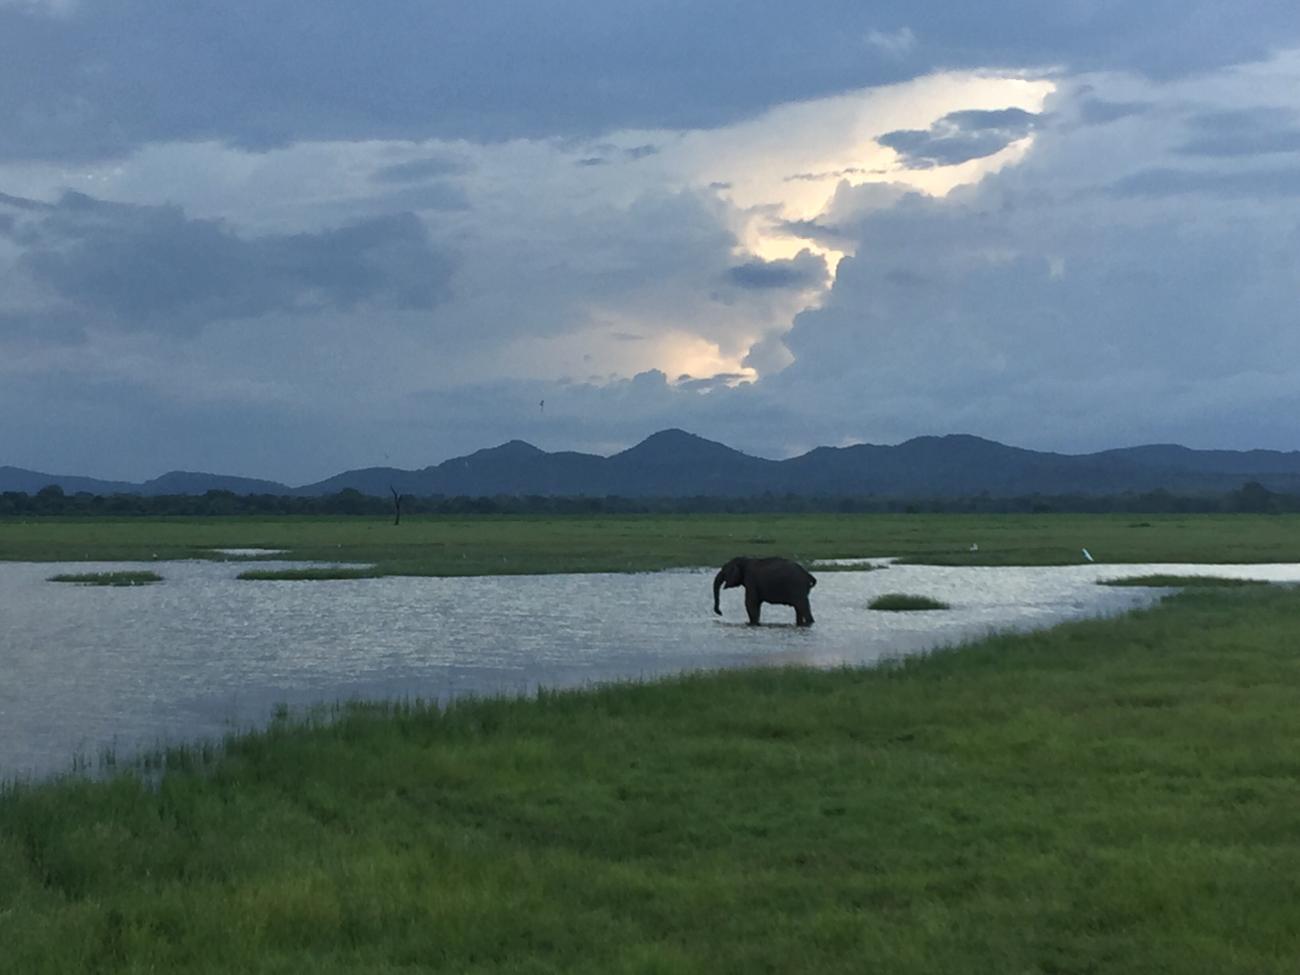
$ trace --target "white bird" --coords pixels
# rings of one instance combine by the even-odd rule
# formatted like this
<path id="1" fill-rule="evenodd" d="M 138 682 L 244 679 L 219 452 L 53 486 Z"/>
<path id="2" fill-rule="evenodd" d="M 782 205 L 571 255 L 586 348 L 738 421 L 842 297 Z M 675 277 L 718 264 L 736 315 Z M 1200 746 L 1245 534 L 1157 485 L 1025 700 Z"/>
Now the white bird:
<path id="1" fill-rule="evenodd" d="M 977 552 L 979 547 L 977 543 L 972 543 L 970 547 L 970 552 Z"/>
<path id="2" fill-rule="evenodd" d="M 1084 557 L 1087 562 L 1094 562 L 1094 558 L 1089 552 L 1087 548 L 1083 548 L 1082 553 Z"/>

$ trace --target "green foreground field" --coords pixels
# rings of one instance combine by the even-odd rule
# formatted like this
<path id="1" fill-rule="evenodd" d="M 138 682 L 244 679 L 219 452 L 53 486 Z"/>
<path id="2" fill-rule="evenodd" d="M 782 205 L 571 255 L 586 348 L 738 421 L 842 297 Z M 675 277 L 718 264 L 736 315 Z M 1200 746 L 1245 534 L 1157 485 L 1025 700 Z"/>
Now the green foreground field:
<path id="1" fill-rule="evenodd" d="M 16 972 L 818 972 L 959 973 L 1164 972 L 1182 975 L 1297 971 L 1300 891 L 1300 590 L 1263 587 L 1187 592 L 1154 609 L 1116 620 L 1075 623 L 1034 635 L 1006 636 L 877 669 L 828 671 L 759 669 L 510 700 L 467 701 L 442 712 L 408 704 L 358 708 L 327 724 L 280 723 L 218 751 L 176 753 L 172 770 L 151 786 L 131 777 L 10 787 L 0 797 L 0 969 Z"/>
<path id="2" fill-rule="evenodd" d="M 1300 515 L 1199 515 L 1177 516 L 1085 515 L 813 515 L 478 516 L 406 518 L 401 524 L 361 517 L 260 519 L 251 517 L 93 520 L 70 518 L 0 521 L 0 559 L 44 561 L 133 560 L 212 558 L 217 547 L 287 549 L 284 558 L 373 563 L 378 574 L 460 575 L 578 571 L 645 571 L 672 567 L 720 564 L 737 554 L 781 554 L 800 559 L 888 556 L 939 564 L 1005 565 L 1066 564 L 1081 562 L 1084 547 L 1101 563 L 1190 562 L 1212 563 L 1300 561 Z"/>

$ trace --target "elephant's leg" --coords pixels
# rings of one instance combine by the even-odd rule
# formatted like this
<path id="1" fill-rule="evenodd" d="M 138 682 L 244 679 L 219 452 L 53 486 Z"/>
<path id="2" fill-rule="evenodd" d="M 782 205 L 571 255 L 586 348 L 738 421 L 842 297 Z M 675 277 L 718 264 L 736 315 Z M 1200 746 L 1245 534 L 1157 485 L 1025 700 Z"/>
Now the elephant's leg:
<path id="1" fill-rule="evenodd" d="M 812 625 L 814 621 L 810 607 L 809 599 L 806 596 L 795 603 L 796 617 L 796 624 L 800 626 L 807 626 Z"/>
<path id="2" fill-rule="evenodd" d="M 747 613 L 750 625 L 759 625 L 760 620 L 761 600 L 757 593 L 751 590 L 747 589 L 745 603 Z"/>

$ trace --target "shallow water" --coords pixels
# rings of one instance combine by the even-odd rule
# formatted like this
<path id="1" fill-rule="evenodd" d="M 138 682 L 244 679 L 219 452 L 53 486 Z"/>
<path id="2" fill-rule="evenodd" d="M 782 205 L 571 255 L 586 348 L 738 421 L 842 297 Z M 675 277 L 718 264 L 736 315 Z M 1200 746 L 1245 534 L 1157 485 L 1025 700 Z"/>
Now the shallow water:
<path id="1" fill-rule="evenodd" d="M 1300 581 L 1300 566 L 1183 566 L 959 567 L 899 566 L 868 572 L 823 572 L 811 597 L 816 626 L 798 630 L 789 607 L 764 606 L 762 628 L 746 626 L 741 590 L 723 591 L 723 618 L 711 614 L 711 569 L 640 574 L 340 580 L 324 582 L 248 582 L 235 579 L 245 564 L 194 561 L 157 563 L 0 564 L 0 779 L 68 770 L 78 754 L 93 761 L 107 747 L 122 756 L 158 744 L 213 736 L 266 721 L 276 704 L 296 706 L 354 698 L 406 697 L 444 700 L 463 693 L 527 692 L 537 687 L 659 676 L 691 669 L 791 663 L 819 666 L 861 664 L 968 640 L 996 630 L 1037 628 L 1072 618 L 1111 614 L 1148 604 L 1166 590 L 1097 587 L 1096 579 L 1161 572 Z M 44 582 L 50 574 L 149 568 L 165 576 L 162 584 L 126 588 L 68 586 Z M 887 591 L 928 595 L 952 604 L 949 611 L 899 614 L 867 611 L 868 600 Z"/>

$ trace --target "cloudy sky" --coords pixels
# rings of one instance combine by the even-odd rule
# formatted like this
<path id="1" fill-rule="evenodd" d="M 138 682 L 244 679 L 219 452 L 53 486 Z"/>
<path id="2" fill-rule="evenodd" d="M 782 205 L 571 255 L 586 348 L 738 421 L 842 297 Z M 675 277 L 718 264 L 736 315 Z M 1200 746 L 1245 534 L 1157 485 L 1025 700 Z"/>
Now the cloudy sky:
<path id="1" fill-rule="evenodd" d="M 479 0 L 0 0 L 0 465 L 139 480 L 172 469 L 219 471 L 303 483 L 361 465 L 419 467 L 518 436 L 544 448 L 611 453 L 671 425 L 771 458 L 834 445 L 960 432 L 1066 453 L 1170 440 L 1200 447 L 1300 449 L 1300 17 L 1293 0 L 807 1 Z"/>

